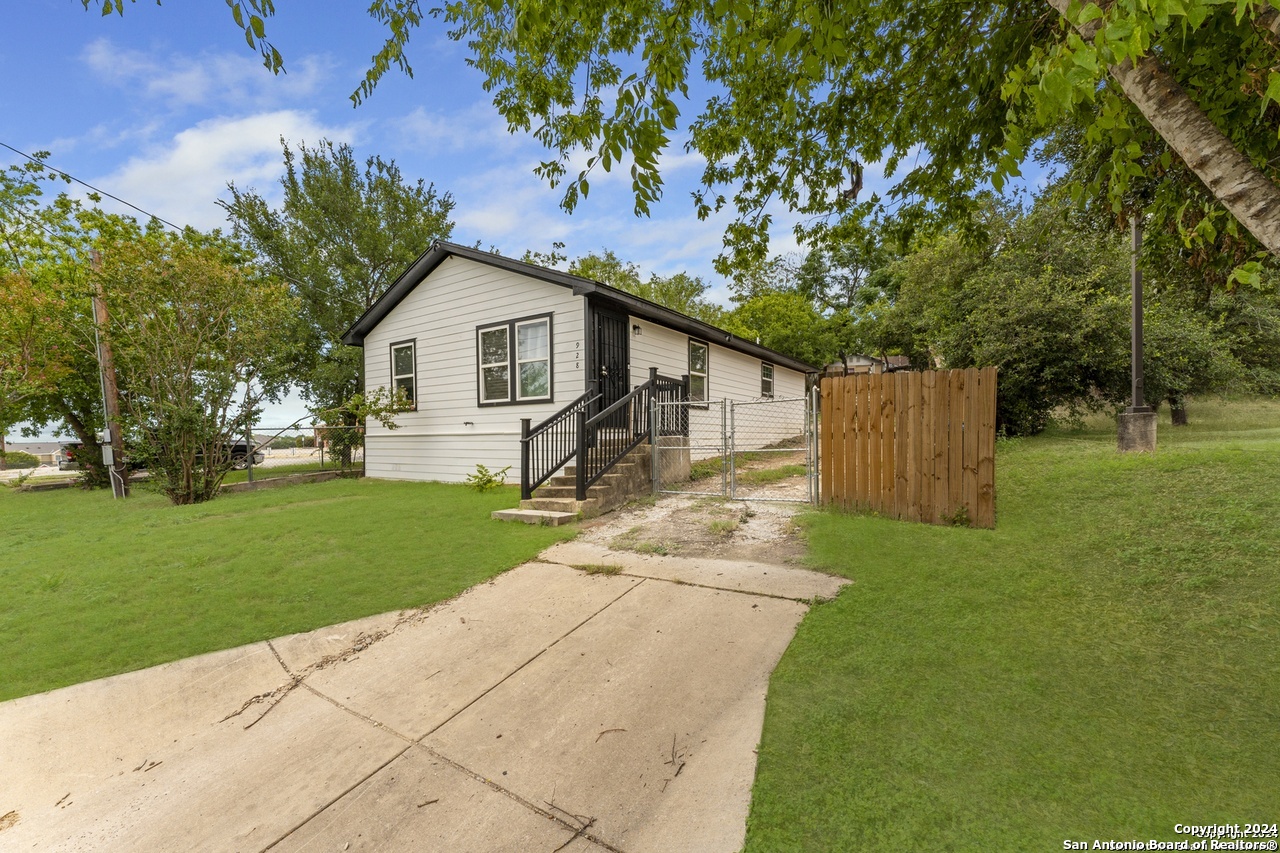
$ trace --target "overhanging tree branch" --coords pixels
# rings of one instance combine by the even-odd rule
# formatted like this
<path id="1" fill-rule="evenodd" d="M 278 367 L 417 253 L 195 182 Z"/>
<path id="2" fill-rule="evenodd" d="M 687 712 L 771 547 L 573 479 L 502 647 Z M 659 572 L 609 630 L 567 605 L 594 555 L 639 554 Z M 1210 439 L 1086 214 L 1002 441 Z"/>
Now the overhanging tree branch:
<path id="1" fill-rule="evenodd" d="M 1273 254 L 1280 255 L 1280 188 L 1256 167 L 1208 117 L 1155 57 L 1149 54 L 1133 62 L 1128 60 L 1107 70 L 1127 97 L 1165 141 L 1231 214 Z M 1091 41 L 1102 24 L 1096 20 L 1085 24 L 1071 23 L 1086 41 Z M 1070 22 L 1069 0 L 1048 0 L 1049 4 Z"/>

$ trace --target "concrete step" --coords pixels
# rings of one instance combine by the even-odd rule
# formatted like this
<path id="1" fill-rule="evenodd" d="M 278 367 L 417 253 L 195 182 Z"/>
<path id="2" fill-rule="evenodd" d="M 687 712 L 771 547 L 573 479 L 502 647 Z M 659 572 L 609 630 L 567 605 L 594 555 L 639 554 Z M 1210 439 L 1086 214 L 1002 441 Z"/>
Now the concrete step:
<path id="1" fill-rule="evenodd" d="M 535 490 L 532 500 L 521 502 L 521 508 L 569 512 L 581 512 L 584 517 L 590 517 L 610 510 L 641 494 L 647 494 L 650 489 L 649 479 L 651 451 L 647 444 L 642 444 L 630 452 L 588 489 L 586 502 L 576 502 L 576 465 L 567 465 L 561 474 L 550 478 Z"/>
<path id="2" fill-rule="evenodd" d="M 545 484 L 540 486 L 534 491 L 534 495 L 540 498 L 574 498 L 576 495 L 576 485 L 572 483 L 567 484 L 555 484 L 557 485 Z"/>
<path id="3" fill-rule="evenodd" d="M 577 520 L 580 516 L 578 512 L 571 512 L 531 509 L 510 509 L 493 511 L 491 517 L 498 520 L 511 521 L 518 521 L 528 524 L 551 526 L 557 526 Z"/>
<path id="4" fill-rule="evenodd" d="M 593 517 L 602 511 L 599 499 L 591 497 L 584 501 L 579 502 L 570 498 L 540 498 L 536 497 L 530 500 L 521 500 L 519 509 L 538 510 L 557 512 L 565 512 L 579 514 L 584 518 Z"/>

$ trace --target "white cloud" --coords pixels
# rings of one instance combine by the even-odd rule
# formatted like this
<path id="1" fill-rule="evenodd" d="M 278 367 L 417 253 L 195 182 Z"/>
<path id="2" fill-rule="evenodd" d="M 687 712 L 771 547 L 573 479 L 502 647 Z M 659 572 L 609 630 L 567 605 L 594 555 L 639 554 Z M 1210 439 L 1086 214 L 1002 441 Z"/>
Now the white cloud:
<path id="1" fill-rule="evenodd" d="M 304 141 L 313 145 L 323 137 L 336 142 L 352 142 L 357 130 L 350 126 L 324 126 L 307 113 L 294 110 L 283 110 L 233 118 L 212 118 L 182 131 L 163 143 L 154 144 L 111 173 L 90 182 L 179 225 L 190 225 L 202 229 L 225 226 L 225 214 L 214 202 L 227 195 L 226 184 L 233 181 L 241 188 L 255 188 L 270 200 L 274 193 L 276 182 L 282 171 L 281 136 L 293 145 Z"/>
<path id="2" fill-rule="evenodd" d="M 159 57 L 141 51 L 121 48 L 105 37 L 88 43 L 81 58 L 97 78 L 150 99 L 162 101 L 174 109 L 220 104 L 253 109 L 261 109 L 314 94 L 330 74 L 331 61 L 310 55 L 291 63 L 289 73 L 274 75 L 257 60 L 246 55 L 204 52 L 194 56 L 175 54 Z"/>
<path id="3" fill-rule="evenodd" d="M 445 113 L 418 107 L 394 123 L 397 145 L 421 153 L 454 153 L 465 152 L 473 157 L 483 154 L 509 153 L 534 144 L 525 134 L 510 134 L 504 120 L 493 107 L 483 102 L 476 102 L 466 109 Z"/>

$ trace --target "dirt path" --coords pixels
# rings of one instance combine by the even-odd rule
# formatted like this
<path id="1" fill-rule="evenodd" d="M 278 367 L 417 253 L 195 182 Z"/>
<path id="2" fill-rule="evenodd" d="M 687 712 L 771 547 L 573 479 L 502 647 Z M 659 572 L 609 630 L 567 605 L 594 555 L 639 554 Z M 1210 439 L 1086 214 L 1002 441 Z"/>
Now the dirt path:
<path id="1" fill-rule="evenodd" d="M 778 455 L 762 461 L 748 461 L 739 468 L 741 501 L 717 497 L 663 494 L 655 500 L 638 501 L 606 515 L 583 523 L 580 540 L 612 548 L 650 554 L 751 560 L 782 565 L 800 563 L 806 547 L 792 516 L 807 510 L 805 477 L 801 473 L 779 478 L 757 473 L 767 471 L 790 471 L 803 466 L 804 455 L 801 450 L 795 454 Z M 719 492 L 721 483 L 719 476 L 687 484 L 691 492 Z M 757 500 L 761 498 L 787 498 L 797 502 L 779 503 Z"/>

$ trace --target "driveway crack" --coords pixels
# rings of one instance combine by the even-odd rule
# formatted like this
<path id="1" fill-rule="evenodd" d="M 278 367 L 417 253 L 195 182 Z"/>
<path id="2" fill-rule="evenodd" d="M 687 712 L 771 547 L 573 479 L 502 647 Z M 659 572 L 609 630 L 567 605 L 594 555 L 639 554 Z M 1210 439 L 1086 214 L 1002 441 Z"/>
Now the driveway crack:
<path id="1" fill-rule="evenodd" d="M 253 725 L 299 685 L 355 717 L 409 741 L 404 748 L 314 811 L 264 848 L 264 852 L 277 846 L 373 777 L 416 745 L 463 773 L 510 798 L 543 817 L 553 820 L 575 834 L 574 838 L 583 837 L 613 853 L 625 853 L 619 849 L 585 831 L 586 826 L 575 826 L 433 750 L 422 742 L 561 642 L 648 580 L 642 578 L 574 626 L 414 741 L 347 707 L 302 682 L 312 672 L 333 664 L 354 652 L 350 650 L 340 654 L 329 655 L 295 675 L 269 640 L 267 644 L 291 680 L 274 691 L 249 699 L 241 709 L 229 715 L 224 720 L 238 715 L 257 702 L 272 700 L 267 710 L 249 725 Z M 389 631 L 381 632 L 361 649 L 383 638 L 413 616 L 398 620 Z M 425 611 L 417 611 L 415 616 L 421 616 Z"/>
<path id="2" fill-rule="evenodd" d="M 417 742 L 421 742 L 477 703 L 508 680 L 520 672 L 568 637 L 643 584 L 648 578 L 638 578 L 639 582 L 634 584 L 593 613 L 588 616 L 503 677 L 418 738 Z"/>

